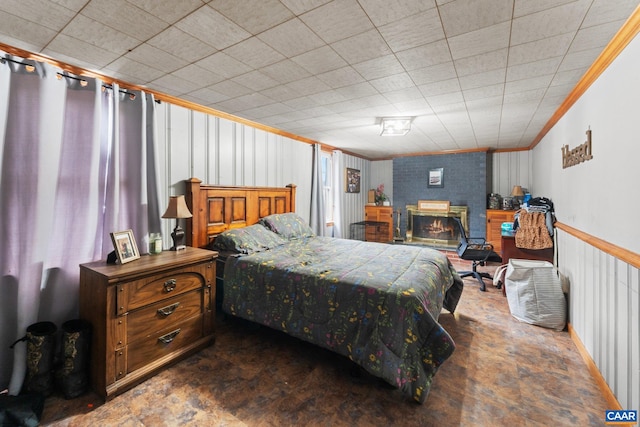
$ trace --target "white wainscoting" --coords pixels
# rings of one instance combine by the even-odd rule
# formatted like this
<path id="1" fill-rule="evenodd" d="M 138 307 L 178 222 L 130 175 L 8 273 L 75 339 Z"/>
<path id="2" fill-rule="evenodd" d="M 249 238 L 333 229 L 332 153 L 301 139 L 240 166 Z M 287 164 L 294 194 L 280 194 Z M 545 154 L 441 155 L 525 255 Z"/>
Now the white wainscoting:
<path id="1" fill-rule="evenodd" d="M 569 320 L 573 329 L 623 409 L 640 410 L 640 294 L 639 290 L 640 272 L 638 268 L 626 263 L 578 238 L 557 228 L 558 267 L 560 271 L 569 281 Z"/>

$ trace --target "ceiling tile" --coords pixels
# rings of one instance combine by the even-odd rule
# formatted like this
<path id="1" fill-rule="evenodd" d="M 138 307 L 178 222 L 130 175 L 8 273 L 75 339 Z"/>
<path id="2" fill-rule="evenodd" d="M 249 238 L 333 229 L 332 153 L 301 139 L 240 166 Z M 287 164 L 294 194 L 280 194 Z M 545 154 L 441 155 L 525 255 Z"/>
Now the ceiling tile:
<path id="1" fill-rule="evenodd" d="M 190 64 L 186 66 L 173 72 L 172 74 L 189 81 L 196 83 L 200 86 L 208 86 L 219 82 L 224 80 L 225 78 L 220 75 L 213 72 L 207 69 L 201 67 L 195 64 Z"/>
<path id="2" fill-rule="evenodd" d="M 507 68 L 508 49 L 505 48 L 482 54 L 459 59 L 455 61 L 456 74 L 461 77 L 476 73 Z"/>
<path id="3" fill-rule="evenodd" d="M 218 52 L 208 57 L 204 58 L 196 63 L 200 67 L 214 71 L 216 73 L 228 78 L 243 74 L 247 72 L 251 71 L 251 67 L 248 66 L 235 59 L 223 52 Z"/>
<path id="4" fill-rule="evenodd" d="M 36 52 L 41 51 L 56 35 L 55 31 L 35 23 L 28 21 L 5 12 L 0 12 L 0 32 L 2 42 L 20 48 Z M 32 31 L 24 31 L 28 26 Z"/>
<path id="5" fill-rule="evenodd" d="M 162 71 L 169 73 L 174 71 L 187 65 L 187 62 L 168 53 L 145 43 L 137 47 L 124 56 L 128 58 Z"/>
<path id="6" fill-rule="evenodd" d="M 332 43 L 352 36 L 373 29 L 373 25 L 356 0 L 335 0 L 331 2 L 315 9 L 300 16 L 300 19 L 320 37 L 327 43 Z"/>
<path id="7" fill-rule="evenodd" d="M 285 86 L 295 92 L 300 96 L 308 95 L 326 91 L 331 89 L 328 85 L 317 77 L 313 76 L 286 84 Z"/>
<path id="8" fill-rule="evenodd" d="M 518 18 L 514 19 L 512 25 L 511 44 L 516 45 L 559 35 L 577 30 L 584 18 L 589 6 L 590 1 L 581 0 Z"/>
<path id="9" fill-rule="evenodd" d="M 265 89 L 278 85 L 280 83 L 257 70 L 255 70 L 245 74 L 232 78 L 233 81 L 242 85 L 255 91 L 261 91 Z"/>
<path id="10" fill-rule="evenodd" d="M 470 32 L 511 20 L 513 8 L 513 0 L 461 0 L 449 3 L 440 7 L 439 11 L 443 26 L 447 37 L 451 37 Z"/>
<path id="11" fill-rule="evenodd" d="M 65 27 L 62 33 L 76 39 L 98 47 L 121 55 L 141 44 L 141 41 L 127 35 L 101 23 L 82 15 L 78 15 Z"/>
<path id="12" fill-rule="evenodd" d="M 287 83 L 305 78 L 311 76 L 311 74 L 294 62 L 290 60 L 285 60 L 262 68 L 262 71 L 271 78 L 281 83 Z"/>
<path id="13" fill-rule="evenodd" d="M 538 88 L 547 88 L 549 85 L 554 75 L 545 75 L 531 78 L 508 82 L 505 85 L 505 96 L 514 93 L 526 91 Z"/>
<path id="14" fill-rule="evenodd" d="M 446 40 L 440 40 L 435 42 L 427 44 L 400 52 L 396 53 L 396 56 L 405 69 L 405 70 L 409 71 L 443 63 L 451 61 L 451 56 L 448 44 Z"/>
<path id="15" fill-rule="evenodd" d="M 587 28 L 578 31 L 570 47 L 570 52 L 574 52 L 582 50 L 586 50 L 594 48 L 604 48 L 619 29 L 623 23 L 622 21 L 616 21 L 612 23 L 608 23 Z"/>
<path id="16" fill-rule="evenodd" d="M 445 94 L 454 92 L 458 92 L 461 90 L 460 85 L 458 79 L 451 79 L 423 85 L 420 85 L 420 92 L 427 98 L 432 96 Z"/>
<path id="17" fill-rule="evenodd" d="M 284 5 L 288 7 L 291 11 L 297 15 L 300 15 L 332 1 L 333 0 L 280 0 Z"/>
<path id="18" fill-rule="evenodd" d="M 178 1 L 172 0 L 126 0 L 129 2 L 164 21 L 169 24 L 172 24 L 181 19 L 198 8 L 202 7 L 203 3 L 201 0 L 182 0 Z"/>
<path id="19" fill-rule="evenodd" d="M 390 102 L 395 104 L 410 101 L 417 99 L 424 99 L 421 93 L 413 87 L 409 87 L 407 88 L 386 92 L 382 95 Z"/>
<path id="20" fill-rule="evenodd" d="M 404 71 L 403 67 L 393 54 L 377 58 L 376 58 L 353 65 L 353 68 L 361 74 L 365 79 L 369 80 L 388 76 L 400 73 Z"/>
<path id="21" fill-rule="evenodd" d="M 523 64 L 553 57 L 562 56 L 566 54 L 573 39 L 575 33 L 568 33 L 510 47 L 509 50 L 509 66 Z"/>
<path id="22" fill-rule="evenodd" d="M 240 97 L 249 94 L 253 92 L 252 90 L 231 80 L 225 80 L 225 81 L 217 83 L 213 85 L 209 86 L 210 89 L 222 94 L 231 98 L 236 97 Z"/>
<path id="23" fill-rule="evenodd" d="M 199 105 L 209 106 L 212 104 L 226 100 L 229 98 L 207 88 L 201 88 L 188 94 L 184 94 L 181 98 Z"/>
<path id="24" fill-rule="evenodd" d="M 207 4 L 214 8 L 225 16 L 239 25 L 250 33 L 255 35 L 294 17 L 294 16 L 279 0 L 263 0 L 257 1 L 237 0 L 233 1 L 223 0 L 213 0 Z"/>
<path id="25" fill-rule="evenodd" d="M 505 22 L 450 38 L 448 40 L 452 57 L 455 60 L 502 49 L 509 47 L 511 32 L 511 26 L 509 22 Z"/>
<path id="26" fill-rule="evenodd" d="M 138 40 L 145 41 L 167 28 L 168 24 L 162 20 L 124 0 L 92 0 L 81 10 L 81 14 L 116 30 L 124 33 Z"/>
<path id="27" fill-rule="evenodd" d="M 360 0 L 359 2 L 373 23 L 378 26 L 390 23 L 419 13 L 434 8 L 436 4 L 431 0 L 424 0 L 420 1 L 410 0 Z"/>
<path id="28" fill-rule="evenodd" d="M 293 57 L 291 59 L 310 73 L 319 74 L 345 66 L 347 64 L 330 46 L 324 46 Z"/>
<path id="29" fill-rule="evenodd" d="M 505 77 L 506 69 L 498 69 L 466 76 L 459 79 L 461 88 L 465 90 L 486 86 L 503 83 L 505 82 Z"/>
<path id="30" fill-rule="evenodd" d="M 342 68 L 324 73 L 318 75 L 318 78 L 327 84 L 330 88 L 334 89 L 359 83 L 364 81 L 363 77 L 353 68 L 349 66 Z"/>
<path id="31" fill-rule="evenodd" d="M 432 9 L 379 27 L 380 32 L 392 50 L 397 52 L 416 47 L 425 44 L 434 42 L 445 38 L 437 9 Z"/>
<path id="32" fill-rule="evenodd" d="M 148 86 L 169 94 L 175 96 L 179 96 L 197 89 L 198 85 L 194 83 L 171 74 L 166 74 L 161 77 L 149 83 Z"/>
<path id="33" fill-rule="evenodd" d="M 224 53 L 248 65 L 253 68 L 260 68 L 283 60 L 285 57 L 281 54 L 254 36 L 239 43 L 224 50 Z"/>
<path id="34" fill-rule="evenodd" d="M 594 49 L 584 50 L 576 52 L 571 52 L 566 55 L 563 60 L 558 70 L 560 72 L 566 71 L 574 69 L 585 69 L 589 67 L 602 52 L 602 48 L 596 48 Z"/>
<path id="35" fill-rule="evenodd" d="M 148 41 L 148 44 L 171 54 L 188 62 L 195 62 L 216 52 L 216 48 L 203 42 L 175 27 L 169 27 Z"/>
<path id="36" fill-rule="evenodd" d="M 555 7 L 574 2 L 576 0 L 539 0 L 535 1 L 527 0 L 515 0 L 514 11 L 514 17 L 517 18 L 525 15 L 529 15 L 549 9 L 555 8 Z"/>
<path id="37" fill-rule="evenodd" d="M 381 93 L 400 90 L 407 88 L 415 87 L 414 83 L 410 76 L 406 73 L 401 73 L 394 75 L 381 78 L 370 81 L 371 85 L 375 88 Z"/>
<path id="38" fill-rule="evenodd" d="M 466 90 L 463 91 L 465 102 L 469 109 L 476 108 L 485 108 L 489 106 L 500 106 L 502 105 L 504 89 L 504 84 L 494 84 L 496 85 L 485 86 L 485 87 Z"/>
<path id="39" fill-rule="evenodd" d="M 178 28 L 204 42 L 221 50 L 250 37 L 252 35 L 218 12 L 208 6 L 204 6 L 193 13 L 187 16 L 175 24 Z"/>
<path id="40" fill-rule="evenodd" d="M 126 57 L 120 57 L 111 63 L 103 69 L 107 75 L 118 78 L 125 81 L 136 81 L 145 84 L 160 77 L 163 73 L 160 71 Z"/>
<path id="41" fill-rule="evenodd" d="M 512 81 L 525 79 L 535 77 L 541 75 L 554 74 L 557 70 L 562 59 L 561 57 L 556 57 L 535 62 L 513 66 L 507 68 L 507 74 L 506 81 Z"/>
<path id="42" fill-rule="evenodd" d="M 584 27 L 589 27 L 606 23 L 626 20 L 638 6 L 638 0 L 595 0 L 591 5 L 583 24 Z"/>
<path id="43" fill-rule="evenodd" d="M 376 30 L 372 30 L 334 43 L 330 46 L 349 64 L 354 64 L 391 54 L 391 51 L 385 41 Z"/>
<path id="44" fill-rule="evenodd" d="M 336 91 L 348 99 L 353 98 L 359 98 L 372 95 L 378 93 L 376 89 L 368 82 L 363 82 L 355 84 L 346 86 L 336 89 Z"/>
<path id="45" fill-rule="evenodd" d="M 54 31 L 60 31 L 74 18 L 76 12 L 53 2 L 41 2 L 35 5 L 33 1 L 16 0 L 3 0 L 0 4 L 0 11 L 4 12 L 17 18 L 23 19 Z M 23 28 L 23 31 L 31 28 L 30 24 Z"/>
<path id="46" fill-rule="evenodd" d="M 323 45 L 322 40 L 307 27 L 300 19 L 296 18 L 283 23 L 258 35 L 258 38 L 273 48 L 287 57 L 292 57 L 319 47 Z"/>
<path id="47" fill-rule="evenodd" d="M 417 85 L 426 84 L 449 79 L 454 78 L 457 76 L 453 62 L 449 61 L 449 62 L 419 69 L 411 71 L 408 73 Z"/>
<path id="48" fill-rule="evenodd" d="M 332 90 L 334 89 L 310 95 L 306 97 L 317 105 L 325 105 L 344 101 L 346 98 L 336 90 Z"/>
<path id="49" fill-rule="evenodd" d="M 91 65 L 89 68 L 98 69 L 105 66 L 118 58 L 119 54 L 109 51 L 63 34 L 60 34 L 47 45 L 46 51 L 50 56 L 60 58 L 60 55 L 64 55 L 67 58 L 73 58 L 78 55 L 86 61 L 82 64 L 78 63 L 74 60 L 70 61 L 71 64 L 81 67 Z"/>

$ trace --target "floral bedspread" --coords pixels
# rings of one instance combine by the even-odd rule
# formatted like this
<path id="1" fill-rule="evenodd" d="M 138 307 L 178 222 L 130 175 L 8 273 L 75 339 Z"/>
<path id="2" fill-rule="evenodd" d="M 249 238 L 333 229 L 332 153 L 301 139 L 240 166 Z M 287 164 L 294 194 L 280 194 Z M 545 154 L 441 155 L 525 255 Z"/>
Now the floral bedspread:
<path id="1" fill-rule="evenodd" d="M 228 257 L 224 272 L 223 311 L 259 323 L 347 356 L 370 373 L 397 387 L 420 403 L 425 401 L 438 368 L 453 352 L 456 345 L 437 320 L 443 307 L 453 313 L 462 291 L 462 282 L 444 254 L 437 251 L 411 245 L 395 245 L 325 237 L 312 237 L 292 241 L 272 249 L 248 255 Z"/>

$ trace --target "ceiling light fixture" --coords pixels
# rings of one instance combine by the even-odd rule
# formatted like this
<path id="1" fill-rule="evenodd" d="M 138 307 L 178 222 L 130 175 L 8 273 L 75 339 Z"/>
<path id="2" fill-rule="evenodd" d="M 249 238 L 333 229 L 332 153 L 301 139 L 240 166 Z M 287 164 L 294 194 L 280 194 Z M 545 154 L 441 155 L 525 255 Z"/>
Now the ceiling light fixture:
<path id="1" fill-rule="evenodd" d="M 406 135 L 410 131 L 411 127 L 412 117 L 387 117 L 385 118 L 381 118 L 381 136 L 399 136 Z"/>

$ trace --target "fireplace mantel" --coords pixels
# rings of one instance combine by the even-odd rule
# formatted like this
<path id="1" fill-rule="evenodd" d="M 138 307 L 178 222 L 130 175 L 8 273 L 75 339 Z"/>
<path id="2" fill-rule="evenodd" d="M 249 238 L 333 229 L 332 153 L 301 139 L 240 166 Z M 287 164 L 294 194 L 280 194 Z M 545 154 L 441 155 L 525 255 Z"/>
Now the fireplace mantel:
<path id="1" fill-rule="evenodd" d="M 467 206 L 448 206 L 448 209 L 442 209 L 446 205 L 441 201 L 432 201 L 435 203 L 427 203 L 430 201 L 419 201 L 419 205 L 407 205 L 406 208 L 408 213 L 407 226 L 405 241 L 432 245 L 436 247 L 453 248 L 457 247 L 460 236 L 453 220 L 443 222 L 441 218 L 460 218 L 466 233 L 468 234 L 468 210 Z M 434 222 L 440 230 L 433 230 Z M 426 207 L 432 209 L 423 209 Z"/>

